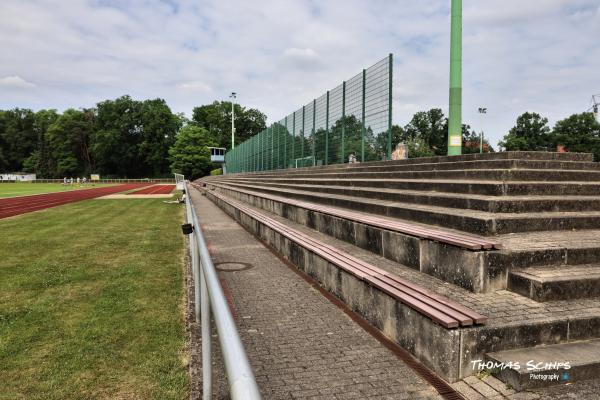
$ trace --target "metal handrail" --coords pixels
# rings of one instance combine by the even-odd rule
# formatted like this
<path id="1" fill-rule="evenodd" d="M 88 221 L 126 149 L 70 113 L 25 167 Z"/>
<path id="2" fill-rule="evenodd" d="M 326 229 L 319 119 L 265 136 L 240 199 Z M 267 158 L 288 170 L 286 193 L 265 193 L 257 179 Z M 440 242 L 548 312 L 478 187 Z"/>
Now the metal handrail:
<path id="1" fill-rule="evenodd" d="M 233 400 L 260 400 L 261 396 L 242 343 L 211 258 L 188 190 L 186 180 L 183 184 L 186 196 L 186 205 L 187 223 L 193 227 L 190 237 L 190 250 L 194 283 L 195 311 L 196 321 L 201 320 L 203 387 L 203 400 L 209 400 L 212 395 L 211 341 L 210 312 L 212 311 L 230 388 L 230 395 Z"/>

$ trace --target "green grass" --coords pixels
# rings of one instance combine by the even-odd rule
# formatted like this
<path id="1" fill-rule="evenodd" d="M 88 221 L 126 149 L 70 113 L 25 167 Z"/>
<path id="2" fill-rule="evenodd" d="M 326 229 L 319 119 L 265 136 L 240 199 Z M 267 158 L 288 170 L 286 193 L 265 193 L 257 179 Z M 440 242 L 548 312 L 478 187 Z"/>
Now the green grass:
<path id="1" fill-rule="evenodd" d="M 86 188 L 90 188 L 102 186 L 107 186 L 107 184 L 94 184 L 94 186 L 88 183 L 85 187 L 78 187 L 76 184 L 72 185 L 64 185 L 57 183 L 40 183 L 18 182 L 16 183 L 0 183 L 0 198 L 4 198 L 47 193 L 67 191 Z"/>
<path id="2" fill-rule="evenodd" d="M 181 205 L 164 204 L 161 200 L 132 199 L 128 200 L 89 200 L 7 219 L 0 220 L 0 399 L 182 399 L 190 397 L 187 369 L 186 335 L 184 331 L 183 242 L 180 228 L 183 212 Z"/>

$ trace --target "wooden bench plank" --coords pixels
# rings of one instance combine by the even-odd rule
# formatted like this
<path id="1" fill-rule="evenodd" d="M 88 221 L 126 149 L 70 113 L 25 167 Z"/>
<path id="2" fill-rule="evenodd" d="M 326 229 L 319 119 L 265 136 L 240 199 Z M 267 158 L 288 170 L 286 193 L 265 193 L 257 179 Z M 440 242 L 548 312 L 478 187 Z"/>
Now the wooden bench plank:
<path id="1" fill-rule="evenodd" d="M 321 242 L 263 214 L 254 210 L 242 203 L 218 193 L 211 192 L 211 194 L 227 204 L 253 218 L 260 223 L 272 229 L 297 244 L 358 278 L 383 291 L 410 307 L 423 314 L 447 328 L 455 328 L 459 326 L 469 326 L 475 323 L 480 324 L 486 322 L 488 318 L 438 294 L 431 292 L 415 284 L 361 260 L 330 245 Z"/>
<path id="2" fill-rule="evenodd" d="M 476 236 L 448 231 L 442 229 L 422 227 L 422 226 L 386 219 L 379 217 L 362 215 L 351 211 L 342 210 L 312 203 L 306 202 L 239 188 L 230 186 L 226 184 L 221 184 L 210 182 L 209 184 L 213 186 L 238 192 L 311 210 L 338 217 L 340 217 L 368 225 L 375 226 L 397 232 L 452 245 L 472 250 L 481 250 L 502 249 L 501 243 L 489 241 L 485 238 Z"/>

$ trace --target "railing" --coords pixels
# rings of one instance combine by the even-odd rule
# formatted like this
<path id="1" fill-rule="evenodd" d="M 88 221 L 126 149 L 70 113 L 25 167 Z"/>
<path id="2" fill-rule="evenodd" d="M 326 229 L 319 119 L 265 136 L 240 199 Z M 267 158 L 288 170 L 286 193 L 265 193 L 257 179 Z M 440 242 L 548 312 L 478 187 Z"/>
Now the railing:
<path id="1" fill-rule="evenodd" d="M 223 292 L 203 235 L 185 180 L 183 184 L 186 196 L 186 203 L 187 223 L 182 227 L 185 234 L 189 234 L 194 287 L 196 321 L 201 321 L 203 387 L 203 400 L 209 400 L 212 396 L 211 339 L 211 309 L 213 315 L 230 388 L 230 396 L 232 400 L 257 400 L 261 398 L 254 376 L 238 333 L 231 313 Z"/>

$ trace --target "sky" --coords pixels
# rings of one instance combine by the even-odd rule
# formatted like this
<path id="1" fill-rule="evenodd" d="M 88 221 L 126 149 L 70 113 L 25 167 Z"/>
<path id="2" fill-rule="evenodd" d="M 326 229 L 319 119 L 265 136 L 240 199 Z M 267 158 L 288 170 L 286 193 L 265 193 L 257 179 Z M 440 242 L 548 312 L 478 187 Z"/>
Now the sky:
<path id="1" fill-rule="evenodd" d="M 271 124 L 393 52 L 394 56 L 393 123 L 405 125 L 415 112 L 441 107 L 447 115 L 449 75 L 450 0 L 303 0 L 252 0 L 198 0 L 194 1 L 158 0 L 1 0 L 0 5 L 0 108 L 64 109 L 93 107 L 97 102 L 127 94 L 137 99 L 164 98 L 173 110 L 190 116 L 193 107 L 217 100 L 227 100 L 231 91 L 237 92 L 239 104 L 263 111 Z M 549 119 L 551 124 L 574 113 L 587 111 L 593 94 L 600 94 L 600 0 L 463 0 L 463 121 L 479 131 L 483 129 L 493 145 L 505 135 L 523 111 L 536 111 Z M 482 119 L 477 108 L 486 107 L 489 111 Z"/>

